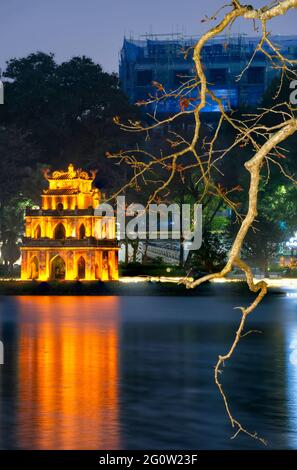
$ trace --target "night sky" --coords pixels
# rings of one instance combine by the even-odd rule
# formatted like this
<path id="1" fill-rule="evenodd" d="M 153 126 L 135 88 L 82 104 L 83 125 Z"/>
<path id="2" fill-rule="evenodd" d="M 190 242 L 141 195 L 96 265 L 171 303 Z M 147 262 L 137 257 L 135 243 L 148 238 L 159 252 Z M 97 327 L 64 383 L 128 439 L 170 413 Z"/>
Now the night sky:
<path id="1" fill-rule="evenodd" d="M 122 45 L 124 35 L 138 39 L 144 33 L 170 33 L 178 31 L 188 35 L 199 35 L 211 23 L 201 23 L 201 19 L 207 14 L 211 15 L 221 6 L 225 4 L 225 0 L 208 0 L 207 2 L 199 0 L 113 0 L 0 0 L 0 67 L 4 68 L 6 60 L 13 57 L 21 57 L 37 50 L 55 53 L 58 61 L 68 59 L 74 55 L 86 55 L 91 57 L 108 71 L 117 71 L 119 51 Z M 273 33 L 282 34 L 297 34 L 297 11 L 291 11 L 285 16 L 270 22 L 269 28 Z M 243 32 L 254 34 L 250 20 L 247 25 L 242 22 L 237 22 L 233 29 L 234 33 Z M 270 1 L 250 1 L 255 6 L 263 6 Z"/>

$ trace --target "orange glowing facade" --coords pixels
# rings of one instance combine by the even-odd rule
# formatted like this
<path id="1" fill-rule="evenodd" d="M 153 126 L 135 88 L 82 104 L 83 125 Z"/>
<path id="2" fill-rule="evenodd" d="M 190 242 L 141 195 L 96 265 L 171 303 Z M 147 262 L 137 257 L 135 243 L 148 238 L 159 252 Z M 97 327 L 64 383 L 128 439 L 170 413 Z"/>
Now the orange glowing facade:
<path id="1" fill-rule="evenodd" d="M 53 280 L 100 280 L 105 281 L 118 279 L 118 244 L 116 238 L 116 226 L 114 217 L 101 216 L 96 214 L 96 209 L 100 203 L 101 195 L 99 190 L 93 187 L 95 172 L 88 173 L 79 169 L 74 169 L 73 165 L 69 165 L 67 171 L 55 171 L 51 174 L 47 169 L 45 176 L 49 184 L 49 188 L 43 191 L 41 209 L 27 209 L 25 219 L 25 237 L 23 237 L 21 275 L 23 280 L 33 279 L 42 281 Z"/>

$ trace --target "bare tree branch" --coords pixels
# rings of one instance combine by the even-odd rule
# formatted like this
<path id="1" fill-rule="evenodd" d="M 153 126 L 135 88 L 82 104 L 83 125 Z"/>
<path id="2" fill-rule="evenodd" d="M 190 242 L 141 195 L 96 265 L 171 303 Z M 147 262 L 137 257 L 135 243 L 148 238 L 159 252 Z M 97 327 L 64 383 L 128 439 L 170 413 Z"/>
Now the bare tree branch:
<path id="1" fill-rule="evenodd" d="M 227 353 L 219 356 L 215 369 L 215 382 L 222 396 L 226 410 L 232 426 L 235 430 L 234 438 L 242 432 L 264 443 L 264 439 L 244 428 L 238 420 L 233 417 L 227 398 L 219 378 L 223 366 L 232 356 L 242 336 L 247 317 L 259 304 L 267 292 L 267 284 L 262 280 L 254 284 L 252 271 L 241 258 L 242 247 L 248 231 L 252 229 L 258 213 L 258 195 L 262 169 L 266 163 L 269 177 L 269 162 L 276 164 L 284 175 L 295 183 L 294 178 L 287 173 L 279 162 L 272 157 L 281 157 L 279 145 L 297 131 L 297 120 L 290 104 L 286 102 L 268 109 L 262 109 L 256 114 L 238 120 L 232 115 L 232 111 L 209 88 L 202 59 L 205 44 L 232 26 L 236 19 L 241 18 L 260 22 L 262 35 L 251 59 L 238 77 L 239 80 L 251 64 L 256 52 L 261 51 L 274 67 L 280 71 L 280 82 L 278 94 L 283 84 L 284 76 L 293 73 L 292 66 L 295 62 L 283 56 L 279 49 L 271 40 L 267 31 L 267 22 L 272 19 L 297 8 L 297 0 L 275 1 L 260 9 L 255 9 L 249 5 L 242 5 L 239 0 L 233 0 L 230 11 L 225 14 L 220 22 L 201 36 L 193 48 L 193 59 L 197 75 L 171 92 L 166 91 L 161 83 L 153 82 L 157 92 L 156 97 L 150 96 L 148 100 L 138 104 L 145 106 L 155 104 L 157 109 L 159 103 L 169 98 L 179 100 L 181 111 L 159 122 L 155 113 L 152 117 L 153 123 L 148 125 L 137 122 L 122 123 L 117 116 L 115 121 L 123 130 L 136 133 L 143 132 L 148 136 L 152 130 L 168 125 L 186 116 L 194 116 L 194 130 L 191 139 L 184 139 L 175 132 L 173 141 L 169 139 L 170 146 L 175 150 L 167 154 L 153 155 L 139 149 L 121 152 L 116 155 L 109 155 L 109 158 L 116 158 L 128 164 L 133 170 L 133 176 L 129 182 L 114 195 L 118 195 L 124 188 L 137 187 L 139 178 L 146 182 L 146 175 L 160 167 L 168 171 L 167 175 L 149 197 L 148 203 L 153 201 L 168 188 L 176 173 L 188 171 L 195 172 L 198 184 L 203 184 L 203 190 L 199 202 L 208 194 L 218 196 L 234 211 L 240 224 L 225 266 L 220 272 L 209 274 L 193 281 L 187 278 L 181 281 L 188 288 L 194 288 L 209 280 L 225 277 L 235 265 L 244 272 L 249 289 L 257 295 L 249 306 L 240 308 L 242 316 L 233 341 Z M 236 204 L 231 198 L 232 189 L 227 191 L 217 184 L 212 171 L 220 171 L 216 164 L 234 149 L 249 144 L 253 154 L 244 166 L 250 177 L 247 199 L 247 211 L 244 216 L 238 212 Z M 201 136 L 201 114 L 207 103 L 208 98 L 217 104 L 221 115 L 210 142 L 206 142 Z M 215 146 L 222 131 L 223 123 L 227 123 L 237 133 L 234 142 L 226 148 L 218 150 Z M 261 122 L 270 112 L 280 118 L 280 123 L 270 127 Z M 212 15 L 209 20 L 214 20 L 216 15 Z M 192 98 L 194 91 L 198 98 Z M 142 161 L 141 154 L 145 157 Z"/>

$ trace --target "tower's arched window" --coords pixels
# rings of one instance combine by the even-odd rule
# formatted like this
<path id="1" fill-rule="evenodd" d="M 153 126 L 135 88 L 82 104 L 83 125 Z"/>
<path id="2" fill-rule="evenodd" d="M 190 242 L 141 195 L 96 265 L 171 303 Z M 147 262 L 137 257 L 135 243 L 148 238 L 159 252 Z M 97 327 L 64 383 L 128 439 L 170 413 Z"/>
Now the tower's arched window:
<path id="1" fill-rule="evenodd" d="M 57 240 L 65 239 L 66 237 L 66 231 L 64 225 L 61 223 L 60 223 L 55 227 L 54 232 L 54 236 L 53 238 Z"/>
<path id="2" fill-rule="evenodd" d="M 56 207 L 58 211 L 62 211 L 64 208 L 63 204 L 60 202 L 59 202 Z"/>
<path id="3" fill-rule="evenodd" d="M 66 266 L 65 262 L 61 256 L 57 255 L 51 260 L 50 269 L 51 275 L 51 279 L 60 280 L 66 279 L 65 278 L 66 270 Z"/>
<path id="4" fill-rule="evenodd" d="M 83 223 L 80 225 L 79 232 L 79 239 L 84 239 L 86 236 L 86 229 L 84 224 Z"/>
<path id="5" fill-rule="evenodd" d="M 33 279 L 38 279 L 39 273 L 39 264 L 38 260 L 36 256 L 34 256 L 31 261 L 30 272 L 30 278 Z"/>
<path id="6" fill-rule="evenodd" d="M 35 227 L 34 238 L 37 239 L 41 238 L 41 228 L 39 224 L 38 224 L 36 228 Z"/>
<path id="7" fill-rule="evenodd" d="M 85 273 L 86 269 L 85 262 L 84 258 L 81 256 L 78 261 L 78 278 L 81 279 L 85 279 Z"/>

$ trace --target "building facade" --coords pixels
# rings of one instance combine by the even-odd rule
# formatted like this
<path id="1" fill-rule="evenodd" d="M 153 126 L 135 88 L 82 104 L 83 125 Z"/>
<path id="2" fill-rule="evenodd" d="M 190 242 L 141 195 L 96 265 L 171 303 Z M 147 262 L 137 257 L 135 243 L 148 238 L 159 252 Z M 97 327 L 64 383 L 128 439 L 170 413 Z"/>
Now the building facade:
<path id="1" fill-rule="evenodd" d="M 92 187 L 96 172 L 87 173 L 70 165 L 66 171 L 55 171 L 51 174 L 48 170 L 43 173 L 50 186 L 42 193 L 42 204 L 40 209 L 27 209 L 25 219 L 25 235 L 22 246 L 21 279 L 26 280 L 38 280 L 42 281 L 53 280 L 100 280 L 105 281 L 118 279 L 118 244 L 116 238 L 116 227 L 115 218 L 97 215 L 96 209 L 100 203 L 101 195 L 99 189 Z"/>
<path id="2" fill-rule="evenodd" d="M 256 106 L 260 103 L 265 91 L 278 72 L 263 53 L 255 51 L 260 37 L 247 37 L 242 35 L 230 36 L 218 37 L 208 42 L 202 50 L 202 59 L 210 89 L 214 91 L 215 95 L 223 101 L 225 107 Z M 132 103 L 145 100 L 151 95 L 156 95 L 156 88 L 152 86 L 152 82 L 156 81 L 162 84 L 167 92 L 177 89 L 183 82 L 188 80 L 195 75 L 194 65 L 191 50 L 198 38 L 185 38 L 180 35 L 172 35 L 168 37 L 164 35 L 148 35 L 142 40 L 125 39 L 121 52 L 119 70 L 121 86 Z M 297 59 L 297 36 L 274 36 L 270 38 L 287 58 Z M 155 110 L 155 105 L 143 107 L 143 111 L 161 114 L 172 114 L 180 111 L 179 100 L 172 98 L 159 102 Z M 209 100 L 203 111 L 208 112 L 218 112 L 218 104 Z M 239 80 L 240 75 L 250 61 L 250 65 Z M 190 50 L 185 60 L 184 51 Z"/>

